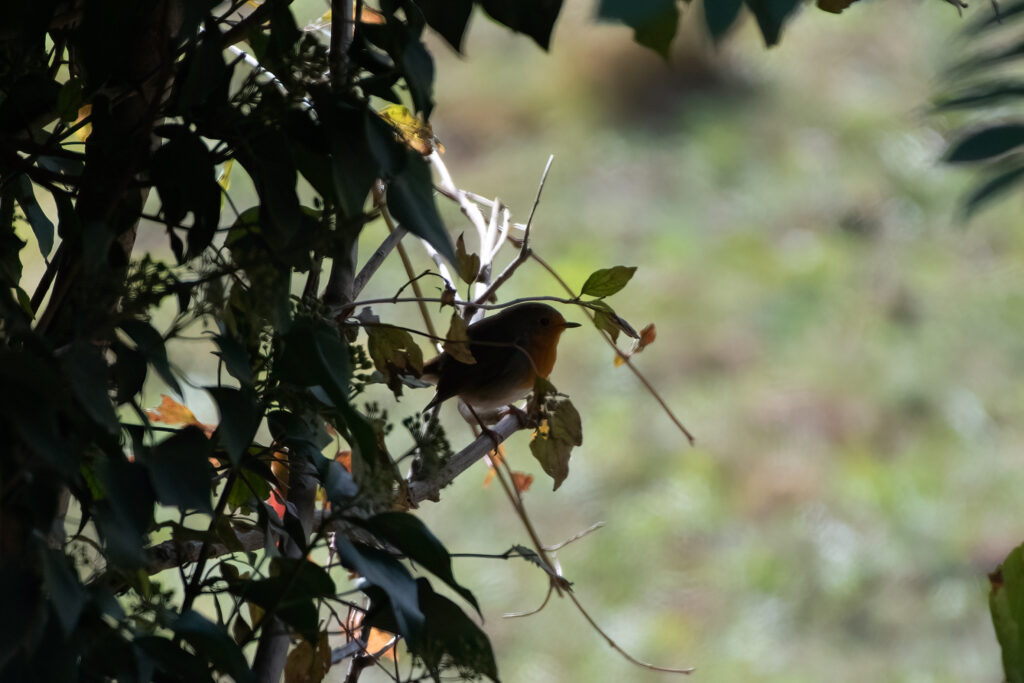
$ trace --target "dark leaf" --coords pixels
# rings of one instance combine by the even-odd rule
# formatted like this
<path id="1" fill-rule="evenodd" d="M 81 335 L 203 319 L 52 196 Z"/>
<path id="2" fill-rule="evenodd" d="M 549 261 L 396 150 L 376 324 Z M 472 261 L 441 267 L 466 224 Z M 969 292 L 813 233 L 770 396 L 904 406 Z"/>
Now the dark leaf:
<path id="1" fill-rule="evenodd" d="M 220 350 L 215 354 L 220 357 L 229 374 L 236 379 L 244 386 L 248 387 L 252 385 L 254 380 L 249 355 L 243 343 L 234 337 L 223 323 L 220 323 L 221 334 L 215 336 L 214 340 Z"/>
<path id="2" fill-rule="evenodd" d="M 494 19 L 514 31 L 528 35 L 543 49 L 548 49 L 553 28 L 562 7 L 562 0 L 477 0 L 478 4 Z"/>
<path id="3" fill-rule="evenodd" d="M 220 415 L 220 420 L 215 434 L 233 464 L 238 464 L 242 455 L 249 446 L 262 420 L 262 412 L 255 395 L 252 391 L 229 388 L 216 388 L 212 387 L 207 389 L 216 401 Z"/>
<path id="4" fill-rule="evenodd" d="M 422 641 L 408 643 L 412 653 L 421 659 L 428 670 L 435 679 L 439 678 L 442 668 L 450 665 L 462 672 L 467 671 L 497 681 L 497 668 L 491 645 L 485 633 L 452 601 L 434 592 L 426 578 L 420 578 L 416 583 L 418 601 L 425 618 Z M 386 604 L 387 600 L 378 595 L 364 623 L 391 632 L 396 632 L 397 626 L 387 611 L 378 608 L 377 602 Z"/>
<path id="5" fill-rule="evenodd" d="M 340 338 L 336 327 L 324 321 L 310 318 L 298 318 L 282 340 L 282 353 L 275 369 L 280 379 L 300 386 L 309 387 L 321 386 L 337 406 L 347 401 L 348 382 L 351 370 L 347 346 Z"/>
<path id="6" fill-rule="evenodd" d="M 212 443 L 201 430 L 194 426 L 186 426 L 153 448 L 145 460 L 158 501 L 166 505 L 176 506 L 183 510 L 196 510 L 206 513 L 212 512 L 211 493 L 213 472 L 209 460 L 213 453 Z"/>
<path id="7" fill-rule="evenodd" d="M 358 523 L 380 538 L 392 545 L 412 561 L 432 573 L 456 591 L 480 613 L 479 606 L 472 593 L 457 583 L 452 572 L 450 555 L 444 546 L 421 520 L 410 514 L 399 512 L 388 512 L 379 514 Z"/>
<path id="8" fill-rule="evenodd" d="M 142 353 L 168 386 L 180 396 L 182 390 L 171 370 L 163 338 L 148 322 L 132 319 L 122 321 L 119 326 L 132 340 L 136 345 L 137 350 Z"/>
<path id="9" fill-rule="evenodd" d="M 79 78 L 73 77 L 67 80 L 60 88 L 57 95 L 56 110 L 61 119 L 66 123 L 74 122 L 78 117 L 80 108 L 83 102 L 83 86 L 82 82 Z"/>
<path id="10" fill-rule="evenodd" d="M 471 13 L 473 4 L 471 0 L 417 0 L 417 4 L 423 13 L 427 23 L 436 31 L 456 50 L 461 52 L 463 38 Z"/>
<path id="11" fill-rule="evenodd" d="M 992 126 L 972 133 L 953 144 L 944 157 L 945 161 L 953 163 L 981 161 L 996 157 L 1016 149 L 1024 144 L 1024 124 L 1015 123 Z"/>
<path id="12" fill-rule="evenodd" d="M 310 454 L 317 469 L 321 483 L 328 499 L 332 504 L 342 506 L 349 502 L 358 492 L 358 487 L 349 472 L 336 460 L 326 458 L 320 454 Z"/>
<path id="13" fill-rule="evenodd" d="M 336 593 L 334 582 L 322 568 L 305 559 L 293 559 L 277 557 L 273 560 L 271 577 L 257 580 L 244 579 L 228 584 L 231 593 L 274 613 L 310 641 L 316 642 L 319 634 L 318 617 L 315 600 L 331 597 Z"/>
<path id="14" fill-rule="evenodd" d="M 667 59 L 670 45 L 677 31 L 679 19 L 679 12 L 676 0 L 601 0 L 597 15 L 602 19 L 620 21 L 634 30 L 634 40 L 639 44 L 649 48 Z"/>
<path id="15" fill-rule="evenodd" d="M 174 624 L 175 635 L 185 640 L 193 647 L 197 654 L 213 664 L 217 669 L 230 676 L 238 683 L 257 680 L 242 652 L 223 626 L 212 622 L 193 610 L 187 610 L 180 615 Z"/>
<path id="16" fill-rule="evenodd" d="M 434 69 L 433 59 L 417 35 L 410 38 L 401 53 L 401 61 L 400 65 L 405 77 L 416 111 L 428 118 L 434 106 L 433 97 Z"/>
<path id="17" fill-rule="evenodd" d="M 108 433 L 114 434 L 118 432 L 120 424 L 109 396 L 109 368 L 99 348 L 94 344 L 83 342 L 77 342 L 72 344 L 60 358 L 61 365 L 75 395 L 84 411 L 98 424 L 105 428 Z"/>
<path id="18" fill-rule="evenodd" d="M 50 600 L 53 604 L 55 613 L 61 625 L 65 636 L 70 636 L 77 624 L 89 597 L 68 557 L 61 551 L 48 548 L 43 550 L 43 564 L 44 584 Z M 10 590 L 10 586 L 5 586 L 5 590 Z"/>
<path id="19" fill-rule="evenodd" d="M 356 545 L 339 534 L 336 538 L 337 550 L 343 565 L 347 568 L 356 572 L 370 583 L 382 589 L 389 598 L 396 627 L 395 632 L 404 636 L 412 647 L 418 644 L 423 633 L 424 615 L 418 604 L 416 582 L 403 565 L 385 552 L 361 544 Z"/>
<path id="20" fill-rule="evenodd" d="M 54 225 L 41 209 L 35 197 L 32 183 L 26 175 L 21 174 L 14 184 L 15 197 L 22 209 L 36 237 L 41 252 L 44 258 L 48 256 L 52 250 L 54 239 Z"/>
<path id="21" fill-rule="evenodd" d="M 152 522 L 155 497 L 148 473 L 141 463 L 106 460 L 99 463 L 96 469 L 97 480 L 101 487 L 101 497 L 97 502 L 96 521 L 106 544 L 108 554 L 115 564 L 130 567 L 142 566 L 146 560 L 142 550 L 146 535 Z"/>
<path id="22" fill-rule="evenodd" d="M 703 5 L 705 20 L 709 33 L 716 42 L 721 40 L 733 25 L 743 4 L 743 0 L 704 0 Z"/>
<path id="23" fill-rule="evenodd" d="M 748 7 L 755 16 L 767 46 L 770 47 L 778 43 L 783 25 L 788 18 L 800 5 L 800 0 L 745 0 Z"/>
<path id="24" fill-rule="evenodd" d="M 141 657 L 150 659 L 160 670 L 171 678 L 167 680 L 195 681 L 211 680 L 210 672 L 206 663 L 194 654 L 183 649 L 168 639 L 155 636 L 138 636 L 131 643 Z"/>
<path id="25" fill-rule="evenodd" d="M 446 259 L 451 263 L 455 263 L 456 257 L 452 242 L 437 210 L 433 194 L 433 183 L 427 162 L 417 153 L 411 150 L 406 151 L 406 162 L 401 172 L 389 182 L 387 194 L 387 204 L 390 211 L 403 227 L 427 241 Z"/>

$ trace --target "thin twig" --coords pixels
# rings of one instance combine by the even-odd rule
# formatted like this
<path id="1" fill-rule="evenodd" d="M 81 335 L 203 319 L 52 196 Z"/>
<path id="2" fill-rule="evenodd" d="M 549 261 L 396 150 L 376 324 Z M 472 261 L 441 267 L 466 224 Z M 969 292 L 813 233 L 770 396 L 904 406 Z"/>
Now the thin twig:
<path id="1" fill-rule="evenodd" d="M 546 547 L 547 550 L 551 551 L 555 551 L 559 550 L 599 529 L 603 528 L 606 524 L 602 521 L 600 521 L 579 532 L 573 536 L 555 545 Z"/>
<path id="2" fill-rule="evenodd" d="M 618 348 L 614 341 L 607 332 L 602 331 L 602 335 L 610 346 L 614 349 L 616 353 L 655 399 L 670 419 L 686 437 L 692 446 L 695 442 L 695 438 L 676 416 L 669 406 L 647 379 L 633 364 L 630 358 Z M 550 265 L 539 256 L 534 253 L 533 258 L 553 276 L 556 280 L 572 297 L 575 293 Z M 585 313 L 593 322 L 594 316 L 584 306 Z"/>
<path id="3" fill-rule="evenodd" d="M 407 232 L 403 227 L 397 225 L 388 235 L 378 248 L 369 258 L 355 278 L 352 295 L 357 296 L 363 290 L 370 279 L 376 272 L 390 253 L 401 241 Z"/>
<path id="4" fill-rule="evenodd" d="M 514 273 L 532 254 L 529 243 L 530 232 L 533 218 L 537 209 L 548 174 L 554 159 L 553 154 L 549 158 L 541 177 L 535 199 L 524 232 L 522 243 L 519 254 L 502 272 L 483 293 L 475 297 L 474 304 L 478 307 L 488 301 L 502 284 L 509 280 Z"/>
<path id="5" fill-rule="evenodd" d="M 521 618 L 535 615 L 541 612 L 549 602 L 554 590 L 554 583 L 549 581 L 548 590 L 542 603 L 535 609 L 523 612 L 507 613 L 502 616 L 505 618 Z"/>
<path id="6" fill-rule="evenodd" d="M 590 625 L 611 647 L 628 661 L 635 665 L 648 670 L 677 674 L 682 674 L 687 675 L 693 672 L 695 668 L 672 668 L 659 666 L 647 663 L 637 659 L 622 648 L 603 630 L 599 626 L 581 604 L 576 596 L 570 592 L 569 597 L 574 604 Z"/>

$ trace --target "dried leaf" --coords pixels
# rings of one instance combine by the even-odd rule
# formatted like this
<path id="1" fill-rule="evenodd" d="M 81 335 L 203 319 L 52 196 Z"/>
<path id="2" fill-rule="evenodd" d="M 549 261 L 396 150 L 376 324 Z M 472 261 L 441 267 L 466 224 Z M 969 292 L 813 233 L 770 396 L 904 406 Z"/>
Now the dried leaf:
<path id="1" fill-rule="evenodd" d="M 471 365 L 477 363 L 470 350 L 466 322 L 458 313 L 454 313 L 451 318 L 450 326 L 446 336 L 446 341 L 443 345 L 443 350 L 452 357 L 460 362 Z"/>
<path id="2" fill-rule="evenodd" d="M 423 353 L 407 330 L 388 325 L 369 325 L 365 328 L 368 335 L 368 352 L 377 370 L 384 376 L 386 385 L 399 397 L 402 384 L 399 375 L 420 375 L 423 369 Z"/>
<path id="3" fill-rule="evenodd" d="M 529 490 L 534 480 L 533 475 L 524 472 L 512 471 L 512 480 L 516 491 L 521 493 Z"/>
<path id="4" fill-rule="evenodd" d="M 352 452 L 349 450 L 343 450 L 338 452 L 334 459 L 336 461 L 340 463 L 345 470 L 351 474 L 352 472 Z"/>
<path id="5" fill-rule="evenodd" d="M 463 236 L 460 232 L 456 242 L 456 264 L 459 277 L 467 284 L 473 284 L 476 280 L 479 274 L 480 268 L 480 257 L 474 253 L 467 253 Z"/>
<path id="6" fill-rule="evenodd" d="M 817 4 L 818 8 L 824 11 L 836 14 L 838 14 L 858 0 L 817 0 Z"/>
<path id="7" fill-rule="evenodd" d="M 646 326 L 641 330 L 639 338 L 636 343 L 634 353 L 638 353 L 656 340 L 657 333 L 655 325 L 652 323 Z"/>
<path id="8" fill-rule="evenodd" d="M 331 665 L 331 651 L 327 633 L 322 632 L 315 646 L 303 638 L 299 643 L 288 655 L 285 666 L 285 683 L 318 683 L 323 680 Z"/>
<path id="9" fill-rule="evenodd" d="M 366 651 L 370 654 L 377 657 L 383 657 L 393 660 L 396 658 L 395 649 L 395 635 L 372 626 L 367 641 Z"/>

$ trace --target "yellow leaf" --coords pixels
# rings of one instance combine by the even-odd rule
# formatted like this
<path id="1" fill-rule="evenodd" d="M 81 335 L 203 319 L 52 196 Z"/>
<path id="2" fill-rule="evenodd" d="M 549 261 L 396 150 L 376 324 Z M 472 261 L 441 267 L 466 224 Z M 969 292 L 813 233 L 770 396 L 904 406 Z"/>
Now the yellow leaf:
<path id="1" fill-rule="evenodd" d="M 443 345 L 444 351 L 452 357 L 462 363 L 471 365 L 477 363 L 470 350 L 466 321 L 457 313 L 453 313 L 451 320 L 449 329 L 446 335 L 447 340 Z"/>
<path id="2" fill-rule="evenodd" d="M 424 156 L 427 156 L 437 149 L 440 153 L 444 151 L 433 132 L 431 125 L 415 116 L 408 108 L 402 105 L 394 104 L 384 108 L 377 113 L 394 128 L 400 139 L 410 148 Z"/>

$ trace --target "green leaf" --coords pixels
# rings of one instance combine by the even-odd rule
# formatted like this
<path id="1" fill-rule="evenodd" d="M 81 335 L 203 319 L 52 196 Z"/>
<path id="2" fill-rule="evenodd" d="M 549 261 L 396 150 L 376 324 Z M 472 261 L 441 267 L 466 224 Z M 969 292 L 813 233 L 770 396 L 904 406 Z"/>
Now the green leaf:
<path id="1" fill-rule="evenodd" d="M 541 47 L 546 50 L 549 48 L 552 30 L 562 7 L 562 0 L 477 0 L 478 4 L 494 19 L 514 31 L 528 35 Z"/>
<path id="2" fill-rule="evenodd" d="M 953 144 L 943 159 L 951 163 L 974 162 L 993 158 L 1014 150 L 1024 144 L 1024 124 L 1003 124 L 986 128 L 970 134 Z"/>
<path id="3" fill-rule="evenodd" d="M 755 16 L 767 47 L 777 44 L 780 36 L 783 25 L 788 18 L 800 5 L 800 0 L 745 0 L 748 7 Z"/>
<path id="4" fill-rule="evenodd" d="M 568 475 L 570 457 L 573 447 L 582 445 L 582 428 L 579 414 L 571 403 L 566 399 L 558 402 L 542 421 L 540 427 L 533 432 L 530 443 L 531 452 L 554 482 L 553 490 L 557 490 Z"/>
<path id="5" fill-rule="evenodd" d="M 716 42 L 720 41 L 734 24 L 743 4 L 743 0 L 704 0 L 703 5 L 705 20 L 709 33 Z"/>
<path id="6" fill-rule="evenodd" d="M 255 675 L 249 667 L 242 652 L 223 626 L 213 623 L 194 610 L 187 610 L 180 615 L 174 624 L 175 635 L 186 641 L 193 647 L 197 654 L 213 664 L 220 671 L 231 676 L 236 683 L 242 683 L 256 680 Z"/>
<path id="7" fill-rule="evenodd" d="M 418 153 L 407 149 L 405 167 L 389 183 L 387 194 L 387 204 L 390 211 L 403 227 L 429 243 L 446 259 L 451 263 L 456 263 L 455 251 L 447 231 L 437 210 L 433 194 L 433 186 L 430 171 L 426 161 Z"/>
<path id="8" fill-rule="evenodd" d="M 343 565 L 347 568 L 356 572 L 367 581 L 383 590 L 388 596 L 397 628 L 396 632 L 404 636 L 412 647 L 418 645 L 423 634 L 424 616 L 418 605 L 416 582 L 405 567 L 397 560 L 385 552 L 360 544 L 354 544 L 342 535 L 336 535 L 337 551 Z"/>
<path id="9" fill-rule="evenodd" d="M 583 285 L 581 293 L 588 296 L 601 297 L 611 296 L 624 288 L 636 271 L 637 267 L 616 266 L 611 268 L 598 270 L 591 274 Z"/>
<path id="10" fill-rule="evenodd" d="M 462 52 L 462 42 L 471 13 L 473 5 L 472 0 L 417 0 L 417 5 L 423 13 L 426 22 L 436 31 L 458 52 Z"/>
<path id="11" fill-rule="evenodd" d="M 142 353 L 169 387 L 180 396 L 182 392 L 179 384 L 171 371 L 163 337 L 147 322 L 140 320 L 123 320 L 119 326 L 135 343 L 138 351 Z"/>
<path id="12" fill-rule="evenodd" d="M 457 592 L 480 613 L 479 605 L 471 592 L 457 583 L 452 572 L 450 554 L 440 541 L 420 519 L 410 514 L 399 512 L 388 512 L 378 514 L 366 520 L 358 522 L 362 526 L 396 548 L 417 565 L 428 570 Z"/>
<path id="13" fill-rule="evenodd" d="M 580 415 L 571 402 L 566 399 L 558 402 L 550 418 L 550 437 L 576 446 L 582 445 L 583 435 Z"/>
<path id="14" fill-rule="evenodd" d="M 679 20 L 679 10 L 676 0 L 601 0 L 598 10 L 599 18 L 622 22 L 634 30 L 634 39 L 637 43 L 653 50 L 663 57 L 668 58 L 671 41 L 677 32 Z"/>
<path id="15" fill-rule="evenodd" d="M 999 568 L 990 575 L 991 589 L 989 600 L 991 616 L 1001 650 L 1004 672 L 1008 683 L 1024 683 L 1024 546 L 1019 546 L 1012 550 Z"/>
<path id="16" fill-rule="evenodd" d="M 183 510 L 195 510 L 206 513 L 212 513 L 211 494 L 213 474 L 209 459 L 213 454 L 212 444 L 202 431 L 194 426 L 186 426 L 153 448 L 145 460 L 158 501 L 166 505 L 176 506 Z"/>
<path id="17" fill-rule="evenodd" d="M 607 331 L 611 336 L 613 341 L 617 341 L 620 332 L 623 332 L 634 339 L 640 337 L 635 330 L 626 320 L 622 318 L 605 302 L 601 300 L 591 301 L 585 305 L 594 312 L 594 325 L 600 330 Z"/>
<path id="18" fill-rule="evenodd" d="M 35 235 L 41 252 L 44 258 L 48 256 L 52 250 L 54 239 L 54 225 L 41 209 L 35 197 L 33 186 L 27 175 L 22 174 L 18 176 L 14 186 L 14 195 Z"/>
<path id="19" fill-rule="evenodd" d="M 220 414 L 220 420 L 215 435 L 228 455 L 232 464 L 237 465 L 242 455 L 250 445 L 262 419 L 262 412 L 255 395 L 252 391 L 244 391 L 239 389 L 210 387 L 206 390 L 213 396 Z"/>

